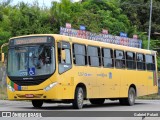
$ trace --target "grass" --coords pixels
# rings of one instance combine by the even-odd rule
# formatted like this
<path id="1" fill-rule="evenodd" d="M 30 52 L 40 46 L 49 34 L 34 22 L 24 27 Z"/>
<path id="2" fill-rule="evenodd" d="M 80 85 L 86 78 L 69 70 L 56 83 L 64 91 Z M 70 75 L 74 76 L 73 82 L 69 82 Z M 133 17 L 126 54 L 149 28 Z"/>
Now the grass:
<path id="1" fill-rule="evenodd" d="M 0 67 L 3 65 L 1 61 L 0 63 Z"/>
<path id="2" fill-rule="evenodd" d="M 6 86 L 3 86 L 2 88 L 1 84 L 2 85 L 0 81 L 0 99 L 1 100 L 6 100 L 7 98 L 7 93 Z"/>
<path id="3" fill-rule="evenodd" d="M 7 95 L 6 86 L 2 86 L 2 81 L 0 77 L 0 100 L 4 100 L 7 99 Z M 0 68 L 4 65 L 2 64 L 4 63 L 0 62 Z M 0 70 L 0 72 L 1 72 L 1 71 Z"/>
<path id="4" fill-rule="evenodd" d="M 138 97 L 138 99 L 142 99 L 151 100 L 160 100 L 160 95 L 156 94 L 151 94 L 153 95 L 149 95 Z"/>

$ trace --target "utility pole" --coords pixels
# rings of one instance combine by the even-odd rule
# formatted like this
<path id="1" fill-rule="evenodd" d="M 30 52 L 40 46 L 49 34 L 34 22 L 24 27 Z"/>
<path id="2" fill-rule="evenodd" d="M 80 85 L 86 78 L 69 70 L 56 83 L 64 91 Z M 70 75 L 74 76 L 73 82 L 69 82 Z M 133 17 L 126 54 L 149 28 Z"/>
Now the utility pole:
<path id="1" fill-rule="evenodd" d="M 150 48 L 150 40 L 151 32 L 151 28 L 152 16 L 152 0 L 150 2 L 150 13 L 149 24 L 148 37 L 148 51 Z"/>

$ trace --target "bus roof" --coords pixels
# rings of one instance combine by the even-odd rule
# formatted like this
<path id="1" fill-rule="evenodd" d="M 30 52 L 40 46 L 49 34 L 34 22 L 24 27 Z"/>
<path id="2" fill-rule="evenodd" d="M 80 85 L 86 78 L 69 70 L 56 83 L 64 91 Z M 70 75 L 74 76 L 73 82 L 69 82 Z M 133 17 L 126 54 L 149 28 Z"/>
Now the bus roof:
<path id="1" fill-rule="evenodd" d="M 98 41 L 91 40 L 85 39 L 74 37 L 67 36 L 63 35 L 59 35 L 55 34 L 54 36 L 56 37 L 57 36 L 57 37 L 60 36 L 62 37 L 58 40 L 66 40 L 64 39 L 68 38 L 67 42 L 68 41 L 71 39 L 72 39 L 72 43 L 73 42 L 81 44 L 85 44 L 93 46 L 105 47 L 103 48 L 107 47 L 105 48 L 111 48 L 119 50 L 123 50 L 128 51 L 136 52 L 148 54 L 155 54 L 156 52 L 157 51 L 143 49 L 132 47 L 120 45 L 109 43 Z"/>
<path id="2" fill-rule="evenodd" d="M 13 37 L 9 39 L 9 40 L 13 39 L 26 37 L 39 36 L 51 36 L 56 37 L 56 40 L 59 41 L 63 40 L 66 41 L 70 41 L 81 44 L 85 44 L 93 46 L 97 46 L 107 48 L 111 48 L 119 50 L 123 50 L 128 51 L 136 52 L 148 54 L 155 54 L 156 52 L 157 51 L 143 49 L 137 48 L 126 46 L 114 44 L 104 42 L 91 40 L 87 39 L 80 38 L 76 37 L 66 36 L 67 35 L 53 34 L 30 34 L 32 35 L 28 35 Z"/>

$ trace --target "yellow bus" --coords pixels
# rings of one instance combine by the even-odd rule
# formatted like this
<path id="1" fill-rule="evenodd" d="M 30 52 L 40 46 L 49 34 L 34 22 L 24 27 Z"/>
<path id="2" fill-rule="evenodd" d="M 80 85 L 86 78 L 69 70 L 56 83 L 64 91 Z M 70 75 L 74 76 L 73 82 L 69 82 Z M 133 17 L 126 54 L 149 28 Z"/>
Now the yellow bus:
<path id="1" fill-rule="evenodd" d="M 89 100 L 93 104 L 103 104 L 106 99 L 115 100 L 119 100 L 120 104 L 125 105 L 134 105 L 137 96 L 142 96 L 151 94 L 158 93 L 157 69 L 156 56 L 156 52 L 148 50 L 101 42 L 84 39 L 62 35 L 56 34 L 40 34 L 36 35 L 31 35 L 15 37 L 10 39 L 9 44 L 7 71 L 7 84 L 8 100 L 31 100 L 34 107 L 42 107 L 43 103 L 46 102 L 55 103 L 59 102 L 66 103 L 72 103 L 74 108 L 79 109 L 83 108 L 83 100 Z"/>

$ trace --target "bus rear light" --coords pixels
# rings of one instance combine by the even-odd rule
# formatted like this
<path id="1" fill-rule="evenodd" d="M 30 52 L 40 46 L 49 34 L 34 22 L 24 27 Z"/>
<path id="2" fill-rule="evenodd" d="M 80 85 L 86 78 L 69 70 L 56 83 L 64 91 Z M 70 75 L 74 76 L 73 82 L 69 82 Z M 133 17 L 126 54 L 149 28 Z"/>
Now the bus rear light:
<path id="1" fill-rule="evenodd" d="M 10 91 L 14 92 L 16 90 L 9 85 L 7 86 Z"/>
<path id="2" fill-rule="evenodd" d="M 57 85 L 57 82 L 53 82 L 55 83 L 52 83 L 45 88 L 43 89 L 46 91 L 50 90 L 52 88 L 56 85 Z"/>

